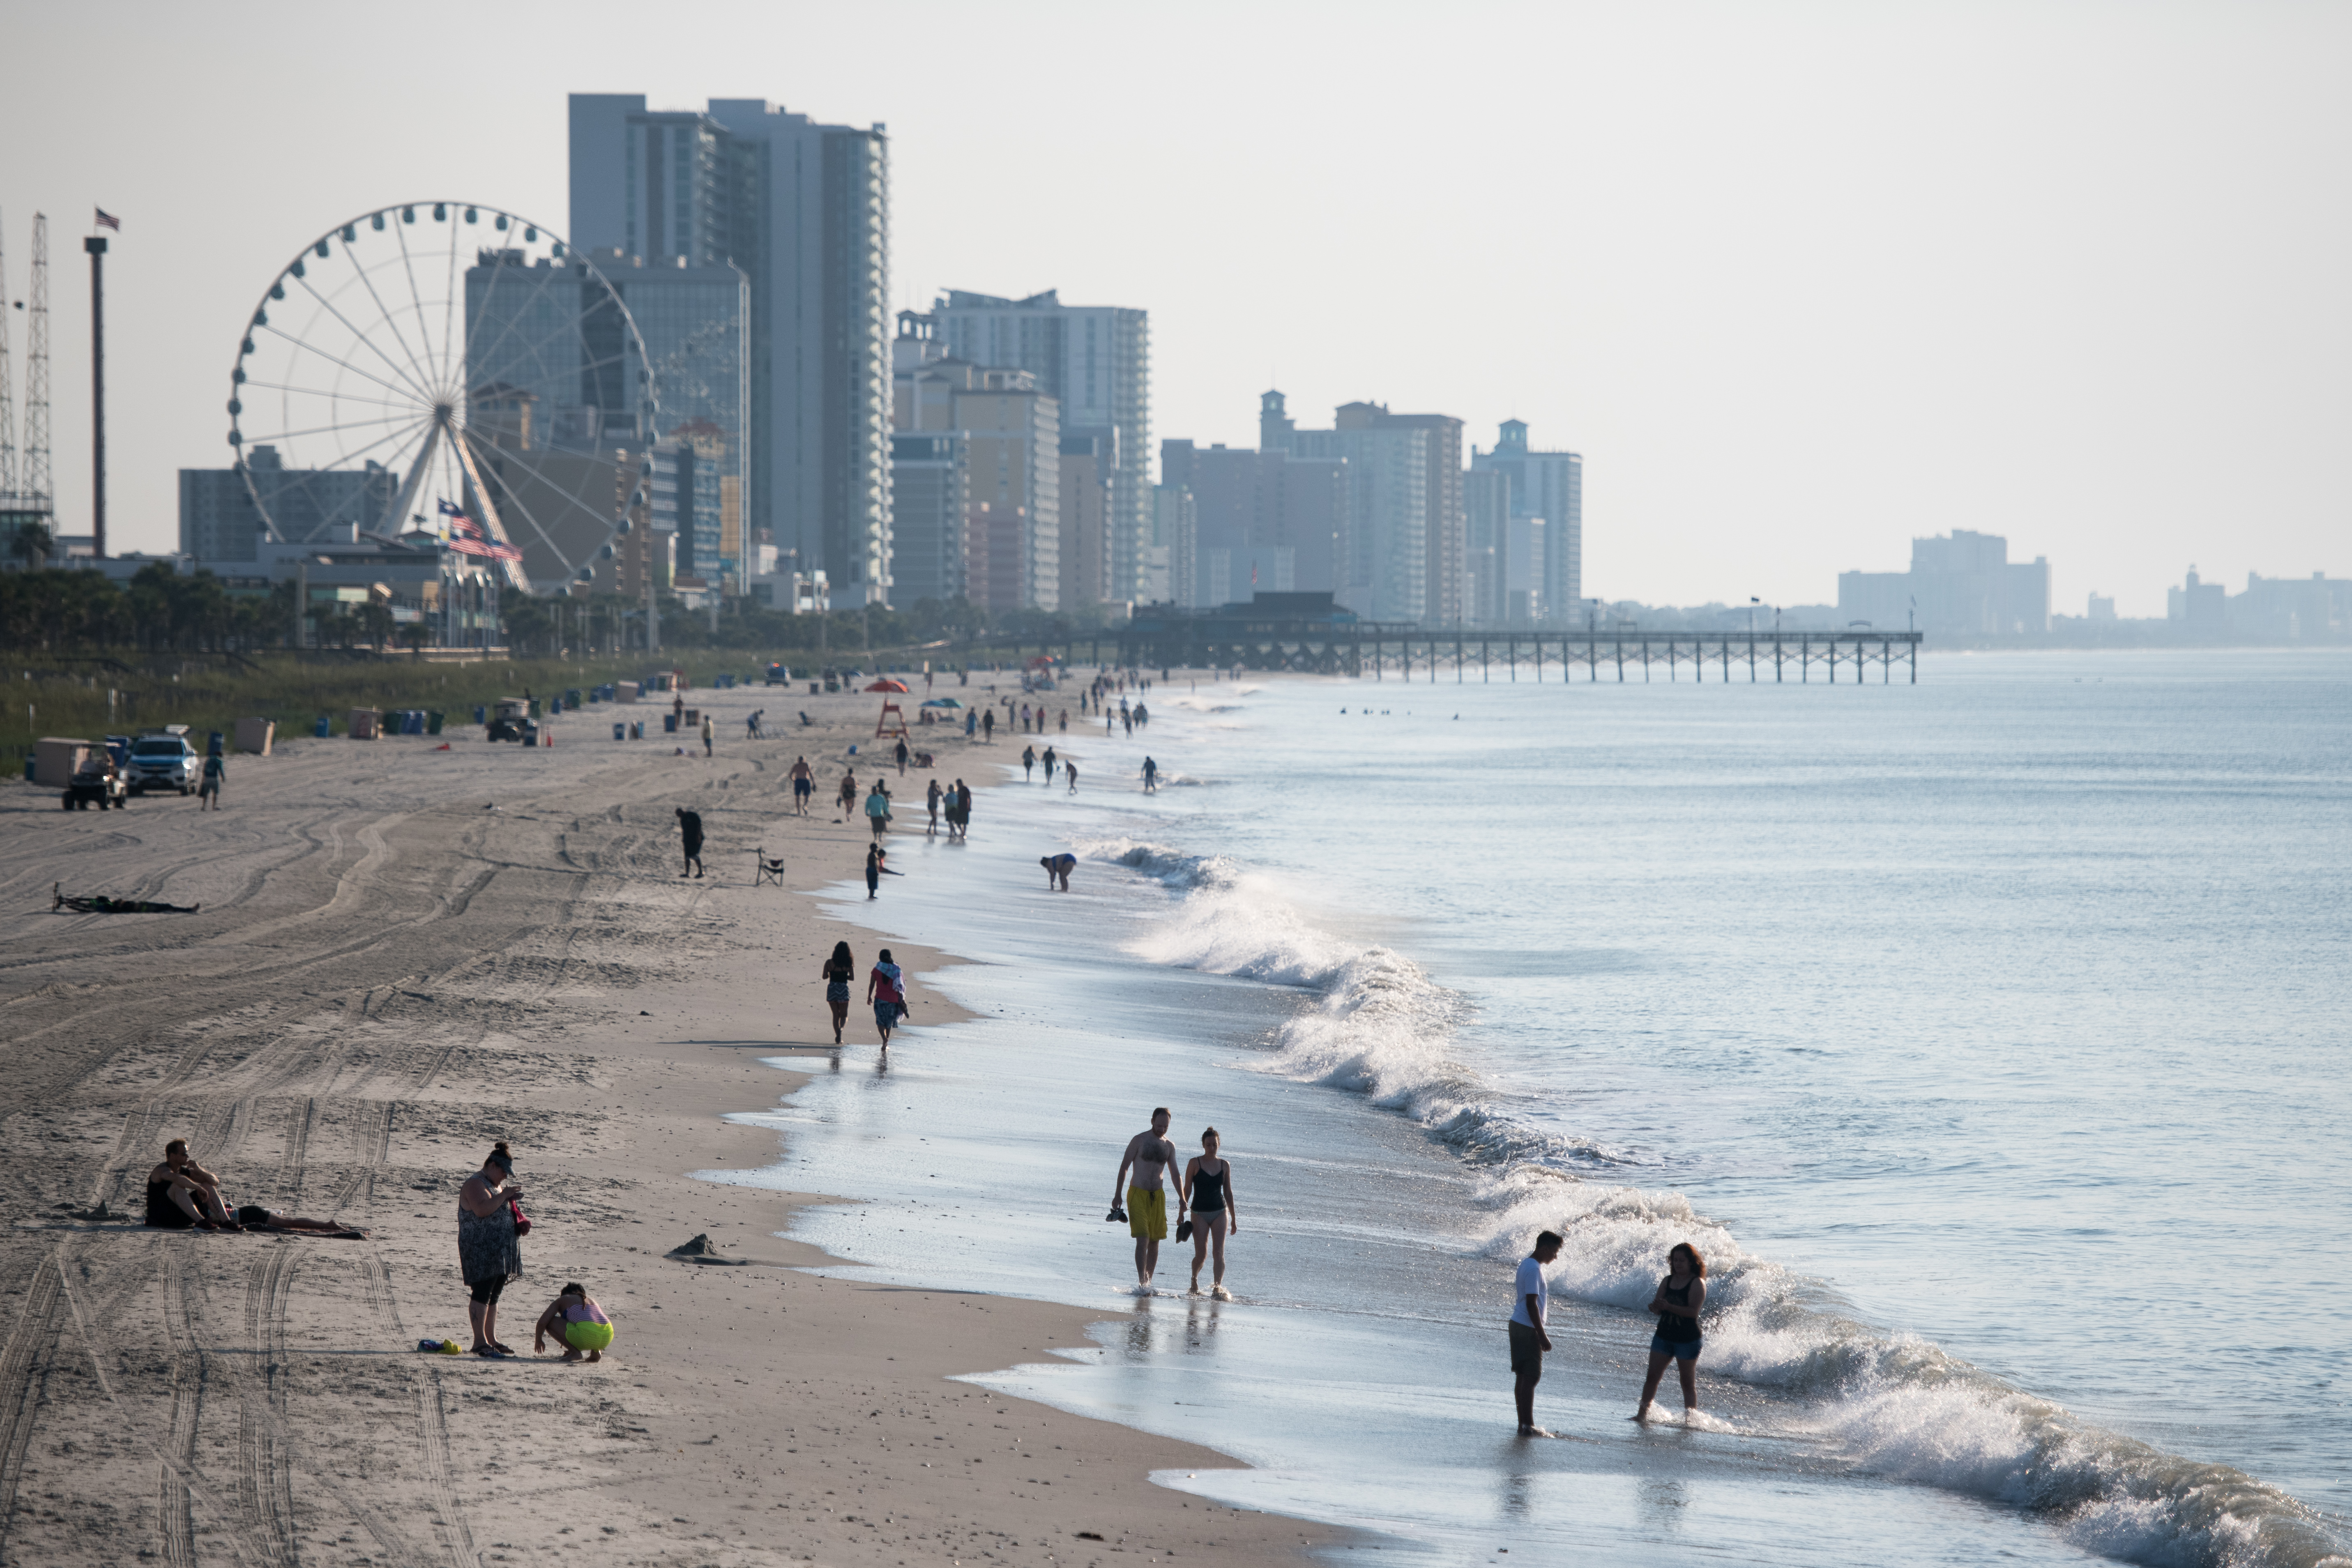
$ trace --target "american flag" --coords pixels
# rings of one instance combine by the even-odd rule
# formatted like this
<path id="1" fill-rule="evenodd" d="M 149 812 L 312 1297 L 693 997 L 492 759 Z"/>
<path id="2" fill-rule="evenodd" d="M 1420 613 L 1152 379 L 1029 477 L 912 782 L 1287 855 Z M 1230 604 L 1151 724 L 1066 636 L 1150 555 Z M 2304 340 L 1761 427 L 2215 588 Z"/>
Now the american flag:
<path id="1" fill-rule="evenodd" d="M 102 209 L 94 208 L 95 216 L 94 226 L 120 232 L 121 226 L 120 219 L 109 214 Z"/>
<path id="2" fill-rule="evenodd" d="M 512 545 L 490 540 L 478 523 L 455 504 L 442 499 L 437 504 L 438 514 L 446 520 L 451 532 L 447 547 L 454 552 L 505 561 L 520 561 L 522 552 Z"/>

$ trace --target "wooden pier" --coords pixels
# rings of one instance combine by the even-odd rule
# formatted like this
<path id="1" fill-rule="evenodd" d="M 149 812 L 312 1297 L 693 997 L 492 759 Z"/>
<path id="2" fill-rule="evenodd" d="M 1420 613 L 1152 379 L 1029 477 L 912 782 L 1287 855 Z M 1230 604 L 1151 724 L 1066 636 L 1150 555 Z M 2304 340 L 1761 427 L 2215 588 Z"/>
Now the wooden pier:
<path id="1" fill-rule="evenodd" d="M 1843 631 L 1429 631 L 1393 624 L 1247 626 L 1226 623 L 1199 628 L 1152 627 L 1153 635 L 1115 633 L 1064 642 L 1065 658 L 1140 668 L 1208 668 L 1333 674 L 1382 680 L 1467 682 L 1474 672 L 1482 683 L 1554 680 L 1633 681 L 1862 682 L 1874 666 L 1887 685 L 1897 664 L 1906 668 L 1906 683 L 1916 684 L 1921 632 L 1855 628 Z"/>

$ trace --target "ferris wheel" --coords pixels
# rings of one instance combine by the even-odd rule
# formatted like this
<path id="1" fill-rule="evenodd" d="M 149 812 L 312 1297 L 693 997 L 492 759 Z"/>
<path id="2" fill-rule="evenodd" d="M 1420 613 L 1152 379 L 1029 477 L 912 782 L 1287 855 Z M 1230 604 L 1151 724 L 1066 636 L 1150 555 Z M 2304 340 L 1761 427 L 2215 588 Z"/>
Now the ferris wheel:
<path id="1" fill-rule="evenodd" d="M 273 279 L 244 330 L 231 381 L 229 444 L 268 536 L 290 543 L 347 536 L 346 524 L 377 536 L 435 534 L 451 549 L 496 562 L 513 588 L 552 591 L 593 577 L 593 562 L 607 557 L 642 482 L 630 458 L 655 426 L 656 393 L 641 334 L 608 279 L 545 226 L 490 206 L 451 201 L 401 204 L 354 217 L 307 245 Z"/>

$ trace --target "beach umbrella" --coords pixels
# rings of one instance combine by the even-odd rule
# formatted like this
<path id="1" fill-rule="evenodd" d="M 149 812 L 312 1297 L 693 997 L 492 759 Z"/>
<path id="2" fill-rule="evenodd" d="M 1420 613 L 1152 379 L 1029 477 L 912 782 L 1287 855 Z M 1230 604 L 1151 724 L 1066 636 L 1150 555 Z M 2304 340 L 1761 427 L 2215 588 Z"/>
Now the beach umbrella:
<path id="1" fill-rule="evenodd" d="M 945 709 L 960 709 L 964 706 L 960 700 L 951 697 L 929 699 L 919 706 L 924 708 Z"/>
<path id="2" fill-rule="evenodd" d="M 868 692 L 907 693 L 909 689 L 907 685 L 895 679 L 885 678 L 877 680 L 864 689 Z"/>

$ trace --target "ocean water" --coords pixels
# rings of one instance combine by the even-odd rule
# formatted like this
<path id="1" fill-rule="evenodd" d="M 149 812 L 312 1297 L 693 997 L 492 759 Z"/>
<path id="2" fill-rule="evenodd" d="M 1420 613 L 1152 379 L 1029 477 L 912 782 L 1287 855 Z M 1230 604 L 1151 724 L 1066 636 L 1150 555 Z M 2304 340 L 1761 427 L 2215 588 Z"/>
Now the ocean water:
<path id="1" fill-rule="evenodd" d="M 1103 1310 L 1094 1342 L 990 1384 L 1211 1444 L 1259 1467 L 1161 1478 L 1215 1497 L 1364 1528 L 1398 1561 L 1663 1562 L 1699 1550 L 1750 1562 L 2310 1564 L 2352 1558 L 2352 1321 L 2335 1296 L 2347 1211 L 2346 1047 L 2352 1042 L 2352 658 L 2335 653 L 1929 656 L 1917 686 L 1269 680 L 1158 686 L 1148 731 L 1066 742 L 1085 770 L 1077 795 L 1035 782 L 982 795 L 971 844 L 904 839 L 881 903 L 845 884 L 825 912 L 970 958 L 933 979 L 980 1017 L 903 1035 L 886 1068 L 857 1045 L 766 1119 L 793 1134 L 772 1180 L 866 1200 L 808 1214 L 801 1232 L 886 1278 L 1052 1297 Z M 1183 1296 L 1189 1258 L 1164 1252 L 1156 1298 L 1135 1300 L 1124 1228 L 1102 1223 L 1119 1148 L 1165 1102 L 1185 1152 L 1213 1121 L 1237 1171 L 1232 1304 Z M 1633 1426 L 1653 1282 L 1684 1238 L 1710 1262 L 1700 1420 Z M 1543 1226 L 1565 1233 L 1539 1416 L 1563 1442 L 1515 1437 L 1502 1331 L 1511 1265 Z M 1035 858 L 1068 846 L 1084 858 L 1075 892 L 1047 893 Z M 1144 798 L 1132 775 L 1148 751 L 1174 782 Z M 1017 776 L 1017 740 L 983 764 Z"/>

